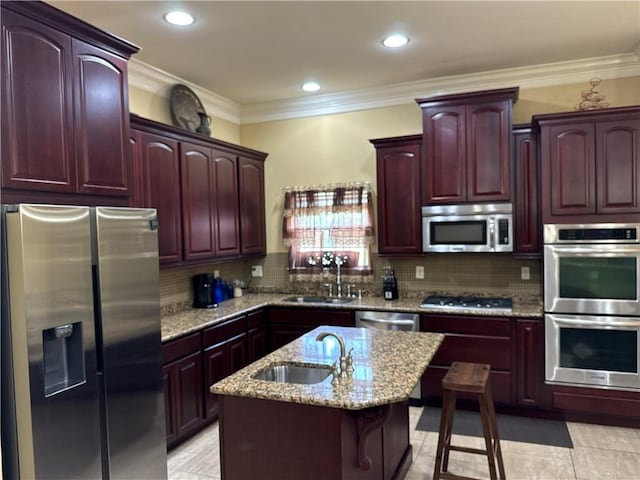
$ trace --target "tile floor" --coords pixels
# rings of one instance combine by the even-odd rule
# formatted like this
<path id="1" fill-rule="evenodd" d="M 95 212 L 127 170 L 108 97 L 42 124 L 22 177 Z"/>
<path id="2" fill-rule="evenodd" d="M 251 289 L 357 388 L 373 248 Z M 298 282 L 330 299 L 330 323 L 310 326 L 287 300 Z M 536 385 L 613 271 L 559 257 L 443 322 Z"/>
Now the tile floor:
<path id="1" fill-rule="evenodd" d="M 514 480 L 640 480 L 640 430 L 575 423 L 568 423 L 568 428 L 574 445 L 573 449 L 506 441 L 501 441 L 507 479 Z M 168 458 L 169 480 L 220 480 L 218 427 L 216 423 L 170 452 Z M 423 409 L 410 406 L 411 439 L 414 455 L 413 463 L 406 480 L 431 480 L 437 441 L 437 433 L 413 430 Z M 487 463 L 482 456 L 451 451 L 449 471 L 456 474 L 484 479 L 489 479 Z M 454 444 L 483 448 L 483 440 L 475 437 L 454 436 Z"/>

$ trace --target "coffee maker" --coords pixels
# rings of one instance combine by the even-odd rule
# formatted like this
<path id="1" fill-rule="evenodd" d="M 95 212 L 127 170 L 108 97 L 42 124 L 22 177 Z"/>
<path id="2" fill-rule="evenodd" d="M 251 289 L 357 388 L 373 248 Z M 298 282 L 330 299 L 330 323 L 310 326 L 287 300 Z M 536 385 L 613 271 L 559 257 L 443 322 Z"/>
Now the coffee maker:
<path id="1" fill-rule="evenodd" d="M 219 306 L 214 300 L 213 290 L 214 278 L 213 274 L 209 273 L 204 273 L 193 276 L 192 279 L 194 299 L 193 308 L 213 308 Z"/>

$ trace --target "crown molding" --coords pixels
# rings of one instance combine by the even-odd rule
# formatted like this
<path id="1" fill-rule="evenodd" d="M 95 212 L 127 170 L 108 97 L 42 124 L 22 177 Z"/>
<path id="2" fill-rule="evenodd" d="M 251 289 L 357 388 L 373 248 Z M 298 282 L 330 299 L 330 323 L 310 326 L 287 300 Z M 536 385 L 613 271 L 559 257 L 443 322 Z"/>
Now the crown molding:
<path id="1" fill-rule="evenodd" d="M 319 94 L 306 97 L 255 104 L 241 105 L 169 73 L 134 59 L 129 62 L 129 81 L 133 86 L 168 98 L 171 87 L 177 83 L 185 84 L 197 93 L 207 108 L 208 114 L 239 124 L 255 123 L 341 113 L 413 103 L 416 98 L 427 98 L 432 96 L 518 86 L 522 88 L 537 88 L 583 82 L 595 76 L 604 79 L 613 79 L 640 76 L 640 44 L 634 53 L 584 59 L 452 76 L 441 77 L 425 80 L 365 89 L 327 94 Z"/>
<path id="2" fill-rule="evenodd" d="M 205 107 L 208 115 L 223 119 L 236 124 L 240 124 L 240 106 L 239 104 L 174 75 L 133 58 L 128 65 L 128 72 L 129 84 L 135 87 L 162 97 L 169 99 L 171 88 L 176 84 L 182 84 L 186 85 L 196 93 Z"/>

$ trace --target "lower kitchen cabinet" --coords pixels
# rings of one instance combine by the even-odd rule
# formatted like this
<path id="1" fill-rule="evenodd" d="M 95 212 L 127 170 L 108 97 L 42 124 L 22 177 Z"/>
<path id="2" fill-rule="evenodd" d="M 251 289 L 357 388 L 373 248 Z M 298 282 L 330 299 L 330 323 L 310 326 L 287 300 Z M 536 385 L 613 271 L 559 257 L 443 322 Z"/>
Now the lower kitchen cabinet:
<path id="1" fill-rule="evenodd" d="M 422 380 L 422 398 L 428 403 L 433 400 L 440 401 L 442 394 L 441 381 L 453 361 L 490 364 L 491 368 L 490 378 L 494 400 L 497 404 L 512 405 L 512 390 L 515 372 L 512 362 L 512 354 L 513 348 L 511 319 L 479 316 L 471 317 L 444 315 L 432 315 L 422 314 L 421 319 L 421 331 L 444 333 L 446 337 L 426 370 Z"/>
<path id="2" fill-rule="evenodd" d="M 205 417 L 209 420 L 217 419 L 218 414 L 218 396 L 209 392 L 209 387 L 215 383 L 245 366 L 247 355 L 247 317 L 243 315 L 207 329 L 203 331 L 204 353 L 204 381 Z"/>
<path id="3" fill-rule="evenodd" d="M 201 428 L 205 421 L 203 405 L 202 384 L 202 367 L 201 336 L 199 332 L 164 344 L 162 349 L 163 363 L 163 375 L 167 445 L 171 447 Z"/>
<path id="4" fill-rule="evenodd" d="M 268 342 L 266 316 L 265 310 L 258 310 L 247 315 L 247 365 L 257 360 L 267 354 Z"/>
<path id="5" fill-rule="evenodd" d="M 516 400 L 517 406 L 536 407 L 548 407 L 549 403 L 547 393 L 544 388 L 545 365 L 544 354 L 544 319 L 516 319 L 516 353 L 517 377 Z"/>
<path id="6" fill-rule="evenodd" d="M 325 325 L 351 327 L 355 326 L 354 311 L 349 310 L 323 309 L 306 308 L 298 307 L 288 308 L 284 307 L 270 308 L 269 318 L 270 330 L 270 347 L 271 351 L 275 350 L 285 345 L 291 341 L 321 325 Z"/>

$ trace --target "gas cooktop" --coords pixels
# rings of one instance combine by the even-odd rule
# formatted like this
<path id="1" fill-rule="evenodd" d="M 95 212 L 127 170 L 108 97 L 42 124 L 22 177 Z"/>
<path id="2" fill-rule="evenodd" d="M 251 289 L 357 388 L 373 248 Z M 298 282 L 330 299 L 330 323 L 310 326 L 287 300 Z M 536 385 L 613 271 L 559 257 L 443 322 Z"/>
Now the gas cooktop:
<path id="1" fill-rule="evenodd" d="M 512 311 L 512 298 L 484 297 L 460 296 L 442 296 L 432 295 L 425 298 L 420 305 L 421 308 L 425 308 L 461 310 L 479 309 L 491 311 Z"/>

